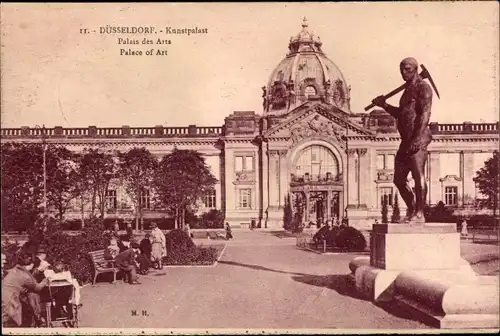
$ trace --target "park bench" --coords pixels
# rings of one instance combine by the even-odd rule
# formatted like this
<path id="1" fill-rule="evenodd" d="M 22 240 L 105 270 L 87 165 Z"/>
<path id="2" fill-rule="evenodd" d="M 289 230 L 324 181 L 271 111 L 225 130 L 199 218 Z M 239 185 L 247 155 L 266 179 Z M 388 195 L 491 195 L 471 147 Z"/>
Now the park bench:
<path id="1" fill-rule="evenodd" d="M 99 274 L 108 273 L 113 273 L 113 283 L 116 283 L 116 275 L 120 270 L 114 266 L 114 260 L 105 260 L 104 255 L 105 249 L 89 252 L 93 265 L 95 271 L 93 281 L 92 285 L 94 285 Z"/>
<path id="2" fill-rule="evenodd" d="M 214 231 L 208 231 L 207 234 L 209 239 L 215 239 L 213 240 L 224 239 L 225 241 L 226 237 L 226 236 L 220 232 Z"/>
<path id="3" fill-rule="evenodd" d="M 500 237 L 499 230 L 494 228 L 482 227 L 478 227 L 472 231 L 472 241 L 475 242 L 494 242 L 499 243 L 500 241 Z"/>

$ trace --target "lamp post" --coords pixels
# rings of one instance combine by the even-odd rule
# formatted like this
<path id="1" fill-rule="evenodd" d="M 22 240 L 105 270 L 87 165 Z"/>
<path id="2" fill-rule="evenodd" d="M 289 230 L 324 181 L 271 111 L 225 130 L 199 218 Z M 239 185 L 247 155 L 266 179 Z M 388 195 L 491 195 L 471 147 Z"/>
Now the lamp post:
<path id="1" fill-rule="evenodd" d="M 47 178 L 46 157 L 46 149 L 47 151 L 45 132 L 45 125 L 42 125 L 42 127 L 35 125 L 35 128 L 40 129 L 41 131 L 42 146 L 43 154 L 43 200 L 44 214 L 45 222 L 48 215 L 47 200 Z M 45 224 L 46 226 L 46 221 Z"/>

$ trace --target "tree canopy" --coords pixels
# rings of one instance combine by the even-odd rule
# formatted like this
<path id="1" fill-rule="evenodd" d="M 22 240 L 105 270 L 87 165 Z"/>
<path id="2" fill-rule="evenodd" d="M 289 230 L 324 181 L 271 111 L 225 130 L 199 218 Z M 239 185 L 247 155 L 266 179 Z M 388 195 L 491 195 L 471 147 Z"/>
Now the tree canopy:
<path id="1" fill-rule="evenodd" d="M 172 152 L 164 156 L 161 161 L 155 177 L 155 182 L 158 201 L 174 215 L 177 223 L 184 226 L 185 212 L 188 207 L 196 207 L 196 202 L 200 199 L 205 196 L 208 191 L 212 190 L 217 181 L 206 164 L 205 160 L 199 152 L 192 150 L 184 150 L 174 149 Z"/>
<path id="2" fill-rule="evenodd" d="M 484 166 L 476 172 L 476 175 L 473 179 L 477 187 L 484 196 L 485 198 L 479 200 L 481 205 L 489 208 L 493 210 L 493 214 L 495 215 L 498 208 L 498 203 L 500 199 L 499 180 L 499 156 L 498 151 L 495 151 L 493 157 L 492 157 L 486 161 Z"/>
<path id="3" fill-rule="evenodd" d="M 136 229 L 139 229 L 139 223 L 141 223 L 141 229 L 142 227 L 142 218 L 144 205 L 141 201 L 146 192 L 150 192 L 154 185 L 154 178 L 158 163 L 155 157 L 145 148 L 133 148 L 124 153 L 118 153 L 119 163 L 119 177 L 127 193 L 134 204 L 136 211 Z"/>

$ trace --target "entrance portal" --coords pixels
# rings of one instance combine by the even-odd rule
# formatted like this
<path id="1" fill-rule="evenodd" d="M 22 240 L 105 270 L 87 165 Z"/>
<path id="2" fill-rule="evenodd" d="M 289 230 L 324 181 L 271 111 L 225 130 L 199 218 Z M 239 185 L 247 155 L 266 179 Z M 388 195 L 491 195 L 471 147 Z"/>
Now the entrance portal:
<path id="1" fill-rule="evenodd" d="M 330 191 L 326 190 L 320 191 L 309 191 L 304 191 L 292 192 L 292 208 L 294 214 L 298 212 L 302 214 L 302 222 L 306 224 L 322 225 L 328 221 L 336 222 L 338 219 L 340 222 L 340 208 L 341 210 L 340 199 L 341 191 Z"/>
<path id="2" fill-rule="evenodd" d="M 292 198 L 292 208 L 294 214 L 299 213 L 302 218 L 302 222 L 306 225 L 313 224 L 320 225 L 330 221 L 336 222 L 341 220 L 343 205 L 343 178 L 338 159 L 330 149 L 322 145 L 314 144 L 299 151 L 292 163 L 292 167 L 290 179 L 290 190 Z"/>

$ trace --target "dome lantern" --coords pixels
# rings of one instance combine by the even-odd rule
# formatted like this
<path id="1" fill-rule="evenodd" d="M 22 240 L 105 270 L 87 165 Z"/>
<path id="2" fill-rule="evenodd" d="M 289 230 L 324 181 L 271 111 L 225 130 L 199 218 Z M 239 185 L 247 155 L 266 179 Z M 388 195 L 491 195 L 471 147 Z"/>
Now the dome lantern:
<path id="1" fill-rule="evenodd" d="M 279 115 L 285 114 L 297 106 L 311 100 L 320 100 L 327 104 L 334 105 L 346 113 L 350 113 L 350 88 L 346 83 L 343 75 L 340 70 L 324 53 L 321 48 L 322 44 L 320 38 L 310 31 L 307 19 L 304 17 L 302 23 L 302 30 L 295 36 L 290 38 L 288 48 L 289 50 L 285 57 L 272 72 L 267 85 L 263 88 L 264 114 Z"/>

